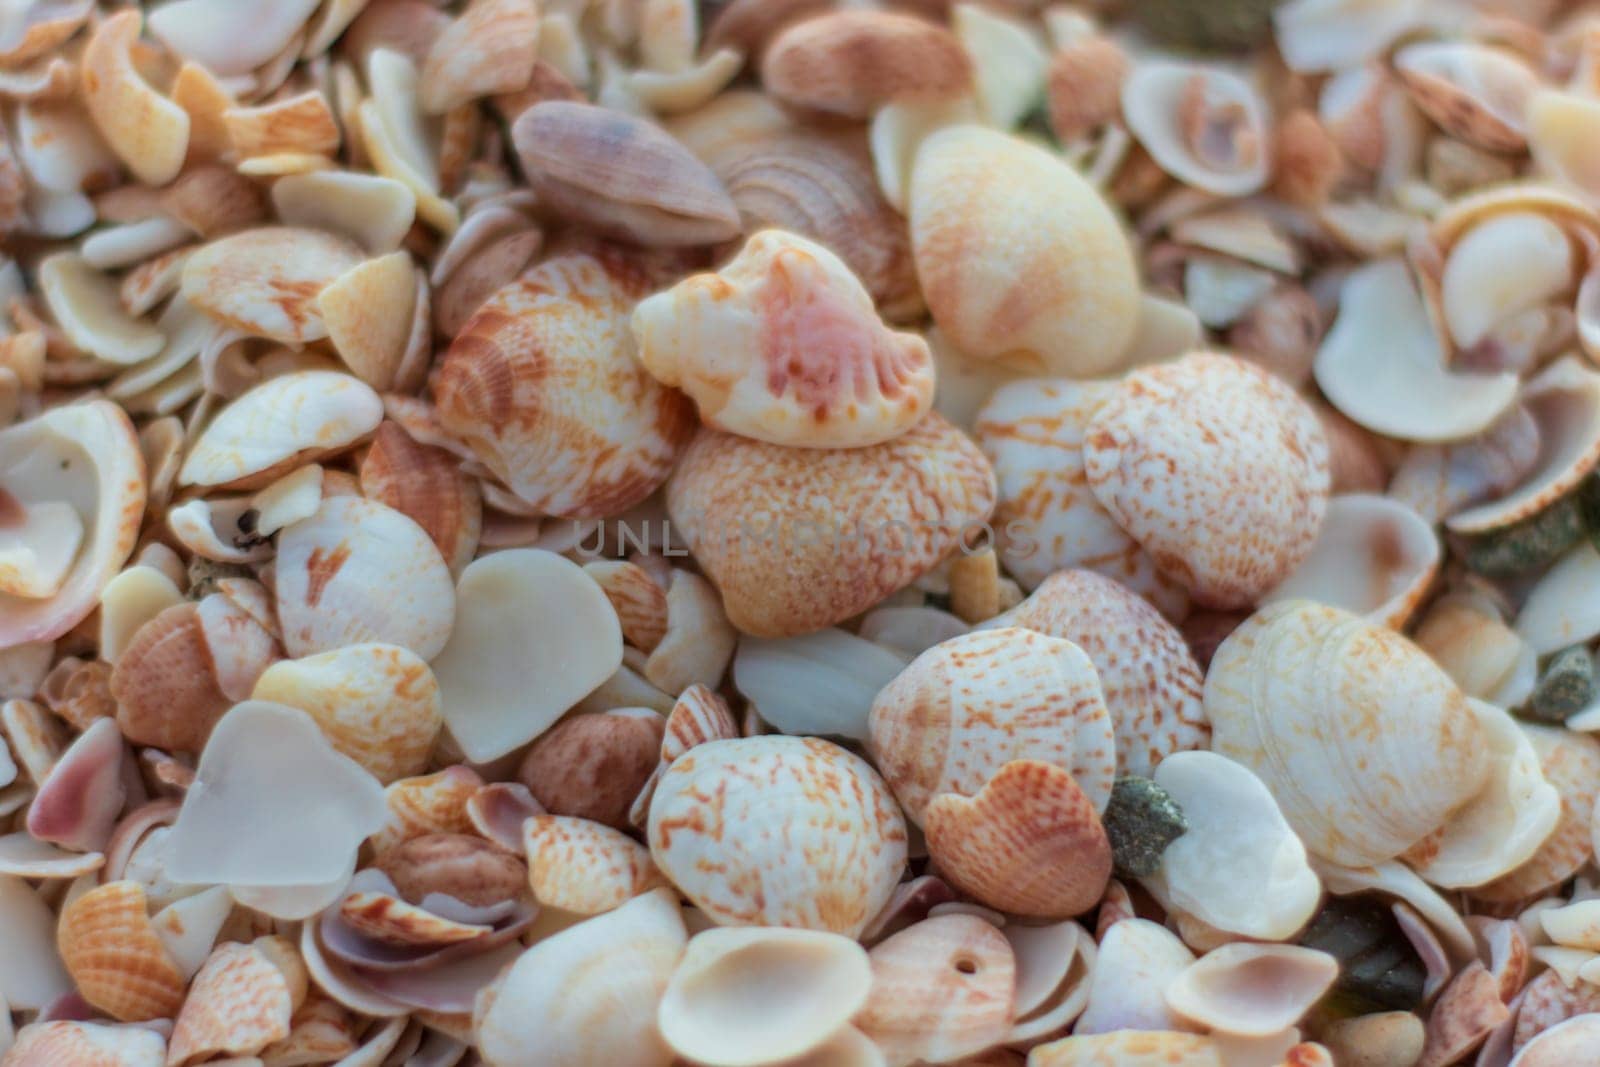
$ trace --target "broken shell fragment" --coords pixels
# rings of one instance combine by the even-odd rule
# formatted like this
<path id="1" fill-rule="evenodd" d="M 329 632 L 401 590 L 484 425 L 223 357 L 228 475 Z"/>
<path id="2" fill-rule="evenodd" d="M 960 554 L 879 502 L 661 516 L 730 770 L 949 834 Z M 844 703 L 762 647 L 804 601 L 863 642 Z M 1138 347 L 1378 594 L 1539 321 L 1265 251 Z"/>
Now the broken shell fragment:
<path id="1" fill-rule="evenodd" d="M 198 604 L 183 602 L 161 611 L 138 630 L 113 669 L 109 688 L 117 703 L 117 721 L 124 734 L 136 744 L 151 745 L 171 751 L 198 752 L 230 702 L 220 689 L 214 671 L 214 660 L 201 624 Z"/>
<path id="2" fill-rule="evenodd" d="M 1161 1030 L 1129 1030 L 1094 1035 L 1074 1036 L 1037 1047 L 1029 1056 L 1029 1067 L 1224 1067 L 1224 1059 L 1215 1041 L 1201 1035 Z"/>
<path id="3" fill-rule="evenodd" d="M 1600 742 L 1588 735 L 1531 724 L 1522 728 L 1539 757 L 1544 778 L 1560 793 L 1562 809 L 1559 823 L 1533 856 L 1516 869 L 1491 882 L 1472 888 L 1472 897 L 1494 903 L 1510 903 L 1528 899 L 1572 876 L 1594 853 L 1590 827 L 1600 787 Z"/>
<path id="4" fill-rule="evenodd" d="M 257 946 L 229 942 L 218 946 L 198 972 L 175 1022 L 168 1052 L 169 1063 L 180 1064 L 222 1053 L 253 1056 L 271 1043 L 289 1036 L 293 1009 L 290 984 L 275 961 Z"/>
<path id="5" fill-rule="evenodd" d="M 1260 602 L 1293 599 L 1313 600 L 1359 614 L 1394 628 L 1403 627 L 1426 594 L 1439 567 L 1442 554 L 1440 542 L 1431 525 L 1411 509 L 1385 496 L 1366 494 L 1332 496 L 1310 555 Z"/>
<path id="6" fill-rule="evenodd" d="M 1393 65 L 1419 109 L 1448 132 L 1472 144 L 1495 152 L 1519 152 L 1527 146 L 1525 117 L 1531 97 L 1540 85 L 1539 75 L 1510 50 L 1464 42 L 1425 41 L 1408 45 L 1396 52 Z"/>
<path id="7" fill-rule="evenodd" d="M 361 250 L 341 237 L 309 229 L 290 227 L 264 227 L 216 239 L 190 255 L 184 264 L 182 290 L 186 299 L 216 319 L 247 334 L 298 346 L 328 336 L 316 299 L 334 281 L 361 262 Z"/>
<path id="8" fill-rule="evenodd" d="M 139 37 L 142 16 L 138 10 L 123 10 L 99 23 L 89 38 L 81 59 L 81 86 L 85 104 L 102 136 L 134 174 L 144 183 L 159 187 L 174 178 L 182 167 L 189 141 L 190 119 L 182 108 L 156 91 L 143 78 L 132 54 Z"/>
<path id="9" fill-rule="evenodd" d="M 1195 956 L 1173 933 L 1147 919 L 1129 918 L 1114 922 L 1101 938 L 1096 964 L 1092 974 L 1087 1008 L 1075 1026 L 1075 1034 L 1090 1035 L 1122 1030 L 1174 1030 L 1193 1029 L 1168 1007 L 1163 992 L 1194 962 Z"/>
<path id="10" fill-rule="evenodd" d="M 539 29 L 539 7 L 533 0 L 475 0 L 433 40 L 420 70 L 419 99 L 424 111 L 439 115 L 476 99 L 523 88 L 532 76 Z"/>
<path id="11" fill-rule="evenodd" d="M 129 314 L 122 308 L 112 281 L 89 264 L 83 257 L 70 252 L 61 252 L 46 258 L 38 267 L 38 285 L 56 319 L 73 344 L 86 353 L 118 365 L 133 365 L 154 356 L 162 350 L 167 340 L 159 328 Z"/>
<path id="12" fill-rule="evenodd" d="M 34 1021 L 18 1030 L 4 1057 L 7 1067 L 155 1067 L 165 1067 L 165 1043 L 160 1032 L 138 1026 L 116 1026 L 64 1019 Z"/>
<path id="13" fill-rule="evenodd" d="M 1170 1006 L 1187 1018 L 1228 1034 L 1263 1037 L 1292 1027 L 1332 985 L 1339 971 L 1339 962 L 1326 953 L 1296 946 L 1234 943 L 1214 949 L 1184 970 L 1168 988 L 1165 995 Z"/>

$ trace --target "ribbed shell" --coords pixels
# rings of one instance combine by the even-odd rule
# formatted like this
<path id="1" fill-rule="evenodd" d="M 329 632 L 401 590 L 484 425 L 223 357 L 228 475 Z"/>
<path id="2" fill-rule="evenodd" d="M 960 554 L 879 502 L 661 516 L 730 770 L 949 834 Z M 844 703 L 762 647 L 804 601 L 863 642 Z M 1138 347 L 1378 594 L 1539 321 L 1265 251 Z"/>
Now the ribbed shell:
<path id="1" fill-rule="evenodd" d="M 384 789 L 388 816 L 385 826 L 372 838 L 374 852 L 381 857 L 388 849 L 417 837 L 438 833 L 472 834 L 474 828 L 467 814 L 467 802 L 485 785 L 477 773 L 465 766 L 455 766 L 433 774 L 399 780 Z"/>
<path id="2" fill-rule="evenodd" d="M 359 470 L 361 493 L 408 516 L 426 531 L 453 573 L 458 574 L 476 552 L 482 522 L 482 502 L 478 482 L 461 471 L 459 461 L 443 449 L 415 442 L 396 422 L 381 423 Z"/>
<path id="3" fill-rule="evenodd" d="M 820 929 L 856 937 L 888 901 L 903 871 L 906 857 L 906 827 L 889 789 L 865 761 L 820 738 L 760 737 L 706 742 L 681 755 L 662 776 L 650 808 L 648 839 L 657 867 L 708 916 L 721 925 L 770 925 Z"/>
<path id="4" fill-rule="evenodd" d="M 936 98 L 959 95 L 973 84 L 971 62 L 957 38 L 947 28 L 905 13 L 861 10 L 831 12 L 802 20 L 778 35 L 764 56 L 761 79 L 769 94 L 785 103 L 859 119 L 868 118 L 878 108 L 894 100 L 908 98 Z"/>
<path id="5" fill-rule="evenodd" d="M 928 571 L 958 546 L 962 528 L 985 521 L 994 506 L 994 475 L 978 447 L 942 417 L 932 412 L 903 436 L 868 448 L 827 450 L 786 448 L 705 429 L 690 445 L 667 485 L 667 504 L 673 524 L 722 595 L 729 620 L 742 631 L 764 637 L 788 636 L 817 630 L 861 613 Z"/>
<path id="6" fill-rule="evenodd" d="M 634 303 L 648 293 L 652 283 L 643 271 L 614 251 L 598 256 L 578 252 L 549 259 L 491 297 L 469 320 L 444 357 L 435 384 L 439 418 L 446 429 L 468 443 L 480 459 L 527 504 L 548 515 L 597 519 L 618 514 L 646 498 L 663 483 L 696 424 L 689 400 L 653 380 L 635 360 L 628 319 Z"/>
<path id="7" fill-rule="evenodd" d="M 619 831 L 587 819 L 554 815 L 537 815 L 525 822 L 523 831 L 528 863 L 528 880 L 535 899 L 540 905 L 589 916 L 610 910 L 651 889 L 666 884 L 645 848 Z"/>
<path id="8" fill-rule="evenodd" d="M 1490 883 L 1469 890 L 1472 897 L 1488 902 L 1509 904 L 1528 899 L 1559 884 L 1578 871 L 1595 854 L 1591 826 L 1600 787 L 1600 742 L 1588 734 L 1532 724 L 1521 725 L 1540 758 L 1542 773 L 1561 795 L 1562 814 L 1554 832 L 1545 840 L 1533 857 L 1516 869 Z"/>
<path id="9" fill-rule="evenodd" d="M 61 957 L 80 994 L 95 1007 L 123 1022 L 174 1017 L 183 1001 L 185 980 L 150 923 L 143 886 L 131 881 L 116 881 L 90 890 L 66 906 L 61 915 L 57 940 Z"/>
<path id="10" fill-rule="evenodd" d="M 1446 674 L 1406 638 L 1340 610 L 1304 601 L 1285 601 L 1262 609 L 1239 627 L 1218 649 L 1206 680 L 1204 705 L 1213 727 L 1213 750 L 1251 768 L 1265 783 L 1310 852 L 1343 866 L 1371 866 L 1398 855 L 1441 825 L 1477 793 L 1489 773 L 1483 731 L 1464 696 Z"/>
<path id="11" fill-rule="evenodd" d="M 117 703 L 116 719 L 125 737 L 131 742 L 171 751 L 199 753 L 216 722 L 231 704 L 216 682 L 213 661 L 198 618 L 198 605 L 190 601 L 169 607 L 141 626 L 117 661 L 110 678 L 110 690 Z"/>
<path id="12" fill-rule="evenodd" d="M 661 715 L 647 709 L 622 709 L 595 714 L 575 715 L 564 719 L 534 740 L 516 774 L 538 801 L 552 814 L 585 818 L 619 830 L 628 829 L 629 808 L 659 763 L 665 721 Z"/>
<path id="13" fill-rule="evenodd" d="M 289 984 L 280 968 L 256 946 L 229 942 L 218 946 L 201 967 L 176 1021 L 169 1047 L 168 1061 L 175 1064 L 220 1053 L 252 1056 L 269 1044 L 289 1036 L 293 1006 Z"/>
<path id="14" fill-rule="evenodd" d="M 34 1022 L 17 1031 L 15 1043 L 8 1050 L 4 1058 L 7 1067 L 164 1067 L 164 1041 L 157 1031 L 135 1027 L 120 1027 L 88 1022 L 55 1020 L 46 1022 Z"/>

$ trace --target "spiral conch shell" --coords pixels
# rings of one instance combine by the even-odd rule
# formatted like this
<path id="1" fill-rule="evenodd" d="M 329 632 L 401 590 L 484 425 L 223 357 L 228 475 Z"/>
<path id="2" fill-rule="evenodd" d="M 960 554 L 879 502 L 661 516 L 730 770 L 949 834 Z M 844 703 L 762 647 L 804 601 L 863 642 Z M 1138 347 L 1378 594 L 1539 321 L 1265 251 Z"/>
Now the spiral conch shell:
<path id="1" fill-rule="evenodd" d="M 1214 731 L 1214 750 L 1251 768 L 1268 787 L 1310 852 L 1352 868 L 1374 865 L 1397 856 L 1435 830 L 1477 794 L 1489 775 L 1488 738 L 1461 691 L 1422 651 L 1402 636 L 1342 611 L 1305 601 L 1286 601 L 1267 606 L 1242 624 L 1217 650 L 1206 681 L 1204 703 Z"/>
<path id="2" fill-rule="evenodd" d="M 660 382 L 681 388 L 696 401 L 703 421 L 716 428 L 781 445 L 840 448 L 877 444 L 905 432 L 931 408 L 934 389 L 933 361 L 926 342 L 916 335 L 891 331 L 880 322 L 870 295 L 844 262 L 826 248 L 803 237 L 777 230 L 766 230 L 752 236 L 738 256 L 716 273 L 697 275 L 641 303 L 632 316 L 641 362 Z"/>

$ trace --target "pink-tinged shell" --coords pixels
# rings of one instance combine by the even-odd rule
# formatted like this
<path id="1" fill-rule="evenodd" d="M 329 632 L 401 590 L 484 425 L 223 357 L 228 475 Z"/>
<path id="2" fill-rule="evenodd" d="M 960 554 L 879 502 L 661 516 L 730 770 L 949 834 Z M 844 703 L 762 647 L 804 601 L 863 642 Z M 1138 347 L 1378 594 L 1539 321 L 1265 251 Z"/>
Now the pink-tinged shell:
<path id="1" fill-rule="evenodd" d="M 1475 961 L 1457 975 L 1441 993 L 1428 1018 L 1425 1045 L 1417 1067 L 1442 1067 L 1459 1062 L 1480 1045 L 1490 1033 L 1509 1018 L 1508 1009 L 1499 996 L 1498 984 L 1481 962 Z"/>
<path id="2" fill-rule="evenodd" d="M 79 736 L 56 763 L 39 787 L 27 813 L 26 830 L 34 839 L 80 852 L 104 850 L 125 800 L 124 769 L 125 747 L 116 723 L 110 719 L 99 719 Z"/>
<path id="3" fill-rule="evenodd" d="M 991 625 L 1017 626 L 1072 642 L 1082 649 L 1096 669 L 1116 735 L 1119 774 L 1148 775 L 1158 762 L 1175 752 L 1209 747 L 1211 731 L 1202 703 L 1203 675 L 1181 633 L 1146 601 L 1120 583 L 1089 570 L 1069 570 L 1050 576 L 1019 606 L 992 621 Z"/>
<path id="4" fill-rule="evenodd" d="M 198 618 L 198 604 L 187 602 L 169 607 L 141 626 L 117 662 L 110 680 L 111 693 L 118 703 L 117 721 L 125 736 L 134 743 L 168 750 L 200 752 L 213 726 L 231 704 L 216 682 L 213 659 Z"/>
<path id="5" fill-rule="evenodd" d="M 436 914 L 421 906 L 381 891 L 359 891 L 350 893 L 338 905 L 339 920 L 354 933 L 379 944 L 404 948 L 441 947 L 475 940 L 491 932 L 493 927 L 482 923 L 463 921 Z"/>
<path id="6" fill-rule="evenodd" d="M 627 644 L 646 653 L 653 651 L 668 631 L 668 598 L 666 588 L 641 566 L 627 561 L 602 560 L 584 564 L 585 572 L 599 584 L 616 611 Z"/>
<path id="7" fill-rule="evenodd" d="M 181 107 L 161 95 L 143 79 L 132 55 L 139 38 L 142 16 L 138 10 L 123 10 L 99 23 L 89 38 L 80 62 L 83 101 L 102 136 L 140 181 L 158 187 L 174 178 L 183 165 L 189 141 L 190 119 Z"/>
<path id="8" fill-rule="evenodd" d="M 528 884 L 525 864 L 487 840 L 463 834 L 440 833 L 416 837 L 392 847 L 377 857 L 375 866 L 387 874 L 401 895 L 412 903 L 420 903 L 430 894 L 437 893 L 449 896 L 471 907 L 489 907 L 517 897 Z"/>
<path id="9" fill-rule="evenodd" d="M 1595 1062 L 1597 1043 L 1600 1043 L 1600 1014 L 1589 1013 L 1569 1020 L 1543 1033 L 1522 1050 L 1512 1062 L 1511 1067 L 1577 1067 Z"/>
<path id="10" fill-rule="evenodd" d="M 1138 273 L 1126 235 L 1100 193 L 1062 159 L 1020 139 L 975 125 L 939 129 L 921 144 L 912 173 L 909 216 L 917 273 L 935 322 L 958 350 L 975 359 L 997 361 L 1035 373 L 1087 378 L 1114 370 L 1135 336 L 1140 304 Z"/>
<path id="11" fill-rule="evenodd" d="M 795 23 L 775 38 L 763 57 L 761 73 L 764 87 L 771 96 L 787 104 L 857 119 L 868 119 L 878 108 L 895 100 L 953 97 L 970 89 L 973 81 L 972 62 L 954 34 L 935 23 L 903 13 L 861 10 L 829 12 Z"/>
<path id="12" fill-rule="evenodd" d="M 932 408 L 935 370 L 927 344 L 920 336 L 889 330 L 880 320 L 870 295 L 842 260 L 826 248 L 803 237 L 778 230 L 764 230 L 751 237 L 737 256 L 715 273 L 696 275 L 640 303 L 631 320 L 641 362 L 661 383 L 680 388 L 696 402 L 702 422 L 715 428 L 783 446 L 850 449 L 879 443 L 905 432 Z"/>
<path id="13" fill-rule="evenodd" d="M 1600 789 L 1600 741 L 1587 734 L 1532 724 L 1521 724 L 1540 759 L 1543 775 L 1561 794 L 1561 816 L 1556 828 L 1530 860 L 1501 878 L 1470 890 L 1470 895 L 1485 902 L 1509 904 L 1528 899 L 1559 884 L 1578 871 L 1595 853 L 1590 827 Z"/>
<path id="14" fill-rule="evenodd" d="M 475 0 L 436 37 L 420 69 L 419 95 L 423 110 L 437 115 L 479 98 L 522 89 L 532 76 L 539 30 L 539 7 L 533 0 Z"/>
<path id="15" fill-rule="evenodd" d="M 857 935 L 886 904 L 902 874 L 906 857 L 906 827 L 889 789 L 865 761 L 821 739 L 763 736 L 703 743 L 677 759 L 662 776 L 650 808 L 648 837 L 654 862 L 679 889 L 718 924 L 794 926 Z"/>
<path id="16" fill-rule="evenodd" d="M 1514 1033 L 1513 1050 L 1520 1050 L 1540 1034 L 1574 1017 L 1600 1013 L 1600 986 L 1583 980 L 1567 985 L 1556 970 L 1547 970 L 1534 977 L 1523 990 Z"/>
<path id="17" fill-rule="evenodd" d="M 666 720 L 649 709 L 621 709 L 613 711 L 567 717 L 536 739 L 518 769 L 517 776 L 552 815 L 580 817 L 619 830 L 629 827 L 629 808 L 658 764 Z"/>
<path id="18" fill-rule="evenodd" d="M 372 839 L 373 851 L 380 857 L 389 849 L 408 840 L 428 834 L 441 833 L 468 834 L 474 830 L 466 811 L 467 802 L 483 787 L 483 782 L 476 772 L 465 766 L 455 766 L 433 774 L 399 780 L 385 788 L 385 800 L 389 815 L 385 824 Z"/>
<path id="19" fill-rule="evenodd" d="M 482 501 L 477 481 L 461 471 L 459 462 L 445 450 L 417 442 L 395 422 L 381 423 L 359 469 L 362 494 L 408 516 L 426 531 L 455 575 L 471 560 L 477 548 L 482 522 Z"/>
<path id="20" fill-rule="evenodd" d="M 998 387 L 977 414 L 973 436 L 994 465 L 999 491 L 993 526 L 1000 535 L 997 548 L 1009 574 L 1029 590 L 1062 568 L 1083 567 L 1124 584 L 1153 603 L 1166 616 L 1181 619 L 1187 607 L 1188 594 L 1178 582 L 1159 571 L 1148 553 L 1119 526 L 1094 495 L 1083 470 L 1083 438 L 1092 417 L 1114 388 L 1110 383 L 1061 380 L 1023 380 Z"/>
<path id="21" fill-rule="evenodd" d="M 1069 642 L 1016 627 L 975 632 L 948 640 L 922 654 L 880 692 L 869 715 L 870 752 L 912 821 L 921 825 L 928 802 L 942 792 L 972 798 L 1006 764 L 1014 760 L 1041 760 L 1069 771 L 1095 811 L 1104 810 L 1116 771 L 1116 747 L 1112 724 L 1094 668 L 1082 650 Z"/>
<path id="22" fill-rule="evenodd" d="M 17 1030 L 15 1041 L 0 1059 L 8 1067 L 164 1067 L 164 1040 L 157 1030 L 140 1027 L 117 1027 L 90 1022 L 57 1018 L 49 1021 L 38 1021 Z"/>
<path id="23" fill-rule="evenodd" d="M 477 789 L 467 802 L 465 812 L 470 825 L 483 839 L 492 843 L 504 852 L 519 854 L 523 852 L 522 827 L 535 815 L 545 814 L 544 810 L 525 785 L 518 783 L 496 782 Z"/>
<path id="24" fill-rule="evenodd" d="M 995 484 L 988 462 L 968 438 L 935 412 L 893 441 L 858 449 L 803 449 L 783 447 L 704 429 L 689 447 L 667 485 L 667 503 L 674 530 L 683 534 L 696 558 L 721 593 L 728 618 L 740 631 L 767 638 L 811 632 L 859 614 L 923 575 L 958 546 L 963 528 L 983 522 L 994 506 Z"/>
<path id="25" fill-rule="evenodd" d="M 1115 520 L 1151 554 L 1157 566 L 1186 585 L 1199 603 L 1216 608 L 1247 607 L 1291 573 L 1310 553 L 1327 506 L 1330 478 L 1326 440 L 1313 410 L 1287 386 L 1261 369 L 1230 356 L 1200 353 L 1130 373 L 1096 412 L 1085 436 L 1083 466 L 1096 496 Z"/>
<path id="26" fill-rule="evenodd" d="M 480 460 L 524 501 L 547 514 L 579 518 L 617 515 L 645 499 L 665 481 L 694 427 L 693 409 L 685 398 L 654 381 L 635 360 L 626 317 L 652 284 L 643 269 L 616 250 L 599 255 L 571 254 L 549 259 L 494 295 L 472 316 L 444 357 L 435 382 L 439 418 L 446 429 L 469 444 Z"/>
<path id="27" fill-rule="evenodd" d="M 1531 963 L 1529 939 L 1516 919 L 1496 919 L 1479 915 L 1466 916 L 1465 921 L 1472 932 L 1479 957 L 1498 984 L 1501 999 L 1509 1004 L 1523 988 Z M 1400 914 L 1398 904 L 1395 913 Z"/>
<path id="28" fill-rule="evenodd" d="M 1029 1067 L 1226 1067 L 1217 1043 L 1207 1037 L 1179 1032 L 1127 1030 L 1103 1034 L 1069 1037 L 1034 1049 L 1029 1055 Z"/>
<path id="29" fill-rule="evenodd" d="M 854 1022 L 884 1053 L 888 1063 L 951 1062 L 989 1049 L 1004 1041 L 1010 1027 L 1016 988 L 1016 965 L 1011 946 L 995 927 L 979 917 L 955 914 L 928 918 L 886 939 L 869 951 L 874 983 L 867 1002 Z"/>
<path id="30" fill-rule="evenodd" d="M 537 815 L 524 824 L 529 883 L 536 901 L 541 905 L 576 914 L 591 915 L 610 910 L 647 891 L 666 884 L 646 849 L 619 831 L 590 820 L 558 815 Z"/>
<path id="31" fill-rule="evenodd" d="M 933 796 L 923 813 L 923 828 L 929 854 L 947 880 L 966 895 L 1008 914 L 1061 919 L 1088 911 L 1099 900 L 1112 871 L 1111 847 L 1095 807 L 1069 772 L 1056 765 L 1032 760 L 1009 761 L 971 799 L 951 792 Z"/>
<path id="32" fill-rule="evenodd" d="M 90 890 L 67 904 L 61 914 L 57 940 L 61 958 L 81 994 L 91 1004 L 120 1021 L 172 1018 L 183 1002 L 185 981 L 154 929 L 147 911 L 145 891 L 136 882 L 115 881 Z"/>
<path id="33" fill-rule="evenodd" d="M 293 1008 L 289 983 L 284 974 L 263 951 L 253 945 L 228 942 L 216 947 L 197 974 L 174 1026 L 167 1057 L 168 1067 L 178 1067 L 193 1060 L 223 1054 L 252 1056 L 273 1042 L 286 1038 L 290 1033 Z"/>
<path id="34" fill-rule="evenodd" d="M 1294 1026 L 1327 991 L 1339 974 L 1340 963 L 1327 953 L 1292 945 L 1233 943 L 1220 946 L 1193 963 L 1168 986 L 1165 995 L 1168 1005 L 1180 1014 L 1219 1033 L 1264 1039 Z"/>
<path id="35" fill-rule="evenodd" d="M 361 249 L 345 239 L 315 230 L 289 227 L 263 227 L 215 240 L 193 253 L 184 265 L 182 293 L 191 303 L 236 330 L 297 346 L 328 336 L 316 299 L 323 289 L 364 259 Z"/>

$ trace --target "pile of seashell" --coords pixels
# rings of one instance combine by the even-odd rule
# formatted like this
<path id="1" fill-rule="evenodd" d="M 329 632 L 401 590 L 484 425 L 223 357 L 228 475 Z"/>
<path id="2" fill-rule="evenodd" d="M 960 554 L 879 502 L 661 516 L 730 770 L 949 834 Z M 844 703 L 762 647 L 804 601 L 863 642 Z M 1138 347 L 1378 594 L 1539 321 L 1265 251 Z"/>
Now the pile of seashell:
<path id="1" fill-rule="evenodd" d="M 1600 1067 L 1600 1 L 1537 0 L 0 0 L 0 1067 L 912 1067 Z"/>

